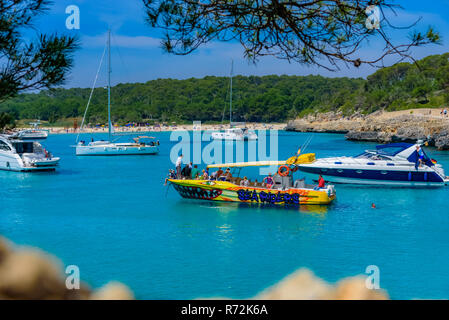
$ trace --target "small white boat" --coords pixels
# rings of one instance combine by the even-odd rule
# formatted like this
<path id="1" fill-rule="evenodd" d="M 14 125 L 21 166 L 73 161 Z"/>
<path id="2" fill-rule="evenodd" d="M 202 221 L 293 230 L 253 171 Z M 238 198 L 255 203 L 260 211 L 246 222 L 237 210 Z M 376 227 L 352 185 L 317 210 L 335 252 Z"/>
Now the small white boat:
<path id="1" fill-rule="evenodd" d="M 223 132 L 219 131 L 213 132 L 211 133 L 211 137 L 216 140 L 245 141 L 252 140 L 256 140 L 258 139 L 257 135 L 254 131 L 250 131 L 246 126 L 242 128 L 234 127 L 232 120 L 232 87 L 233 65 L 233 61 L 231 62 L 230 83 L 230 112 L 229 117 L 230 123 L 230 127 Z M 223 111 L 223 119 L 224 117 L 224 109 Z"/>
<path id="2" fill-rule="evenodd" d="M 17 171 L 52 171 L 56 169 L 60 159 L 59 157 L 55 157 L 49 152 L 37 141 L 27 141 L 15 138 L 5 135 L 0 135 L 0 170 Z"/>
<path id="3" fill-rule="evenodd" d="M 30 129 L 28 129 L 22 130 L 13 134 L 12 133 L 12 137 L 24 140 L 43 140 L 47 138 L 48 136 L 48 130 L 39 129 L 40 121 L 38 120 L 39 121 L 29 123 L 34 127 Z"/>
<path id="4" fill-rule="evenodd" d="M 257 140 L 258 138 L 254 131 L 247 130 L 249 129 L 245 127 L 243 128 L 229 128 L 227 129 L 223 132 L 212 132 L 212 134 L 211 135 L 213 139 L 218 140 L 236 140 L 238 141 Z"/>
<path id="5" fill-rule="evenodd" d="M 111 101 L 110 92 L 111 88 L 110 81 L 111 66 L 110 61 L 110 32 L 109 30 L 107 43 L 108 53 L 108 84 L 107 88 L 108 92 L 108 140 L 95 141 L 93 140 L 88 144 L 84 141 L 79 141 L 79 134 L 77 135 L 76 155 L 83 156 L 93 156 L 98 155 L 102 156 L 125 155 L 148 155 L 157 154 L 159 151 L 159 141 L 156 141 L 154 137 L 142 136 L 134 138 L 132 142 L 118 143 L 112 140 L 113 131 L 113 127 L 111 119 Z M 98 75 L 98 71 L 95 80 L 84 115 L 80 129 L 80 133 L 82 130 L 87 112 Z M 103 57 L 101 58 L 99 70 L 100 70 Z"/>

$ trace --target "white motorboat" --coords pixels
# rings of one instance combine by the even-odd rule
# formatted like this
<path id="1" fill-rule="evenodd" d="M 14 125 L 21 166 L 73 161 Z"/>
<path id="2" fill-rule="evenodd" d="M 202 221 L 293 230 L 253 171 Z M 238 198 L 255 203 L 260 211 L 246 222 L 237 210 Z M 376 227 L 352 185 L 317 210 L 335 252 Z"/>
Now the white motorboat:
<path id="1" fill-rule="evenodd" d="M 24 140 L 42 140 L 47 138 L 48 136 L 48 130 L 39 129 L 40 122 L 39 120 L 35 122 L 31 122 L 30 125 L 32 125 L 32 128 L 19 131 L 12 134 L 12 137 Z"/>
<path id="2" fill-rule="evenodd" d="M 134 138 L 132 142 L 118 143 L 112 139 L 113 134 L 112 129 L 113 128 L 111 118 L 111 98 L 110 94 L 111 88 L 110 84 L 111 64 L 110 35 L 110 31 L 108 31 L 108 39 L 107 43 L 108 55 L 108 84 L 107 88 L 108 92 L 108 140 L 94 141 L 93 139 L 87 145 L 85 141 L 79 141 L 79 133 L 77 137 L 76 155 L 82 156 L 97 155 L 105 156 L 114 155 L 148 155 L 157 154 L 159 151 L 159 141 L 156 141 L 154 137 L 141 136 Z M 85 119 L 92 95 L 103 59 L 104 53 L 103 54 L 100 64 L 85 111 L 80 129 L 80 133 L 83 127 Z"/>
<path id="3" fill-rule="evenodd" d="M 4 135 L 0 135 L 0 170 L 17 171 L 52 171 L 56 169 L 60 159 L 59 157 L 55 157 L 42 146 L 39 142 L 35 141 L 23 140 Z"/>
<path id="4" fill-rule="evenodd" d="M 246 126 L 242 128 L 234 127 L 232 121 L 232 87 L 233 65 L 233 61 L 231 62 L 230 83 L 230 112 L 229 117 L 230 123 L 230 127 L 223 132 L 222 131 L 212 132 L 211 137 L 216 140 L 236 140 L 240 141 L 253 140 L 258 140 L 257 134 L 253 131 L 249 130 Z M 224 110 L 223 112 L 223 118 L 224 116 Z"/>
<path id="5" fill-rule="evenodd" d="M 443 186 L 449 182 L 448 177 L 445 176 L 443 167 L 434 160 L 428 157 L 422 148 L 422 143 L 413 144 L 405 143 L 391 143 L 393 144 L 380 145 L 376 147 L 376 150 L 368 150 L 358 156 L 352 157 L 335 157 L 318 159 L 310 163 L 297 165 L 300 171 L 317 175 L 321 174 L 325 180 L 336 183 L 364 184 L 369 185 L 424 186 Z"/>

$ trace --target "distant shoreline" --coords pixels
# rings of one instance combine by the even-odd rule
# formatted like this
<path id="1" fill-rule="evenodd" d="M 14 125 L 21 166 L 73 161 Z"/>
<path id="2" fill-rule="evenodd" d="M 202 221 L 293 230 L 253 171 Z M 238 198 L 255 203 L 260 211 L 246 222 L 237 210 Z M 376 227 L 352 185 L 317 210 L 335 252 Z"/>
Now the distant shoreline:
<path id="1" fill-rule="evenodd" d="M 200 126 L 195 126 L 192 124 L 188 124 L 184 125 L 178 125 L 155 127 L 156 126 L 134 127 L 114 127 L 114 133 L 142 133 L 146 132 L 151 133 L 164 132 L 181 131 L 185 130 L 190 131 L 218 131 L 228 129 L 229 125 L 203 124 Z M 80 133 L 79 129 L 58 127 L 41 127 L 40 129 L 48 130 L 50 134 L 87 133 L 108 133 L 108 127 L 84 128 Z M 284 130 L 288 124 L 285 123 L 272 123 L 268 124 L 260 123 L 247 123 L 246 127 L 251 130 Z M 30 129 L 28 128 L 15 128 L 17 130 Z"/>
<path id="2" fill-rule="evenodd" d="M 291 121 L 287 124 L 286 131 L 309 132 L 336 133 L 345 134 L 346 139 L 356 141 L 365 141 L 382 143 L 403 142 L 415 143 L 419 140 L 427 141 L 430 146 L 434 146 L 441 150 L 449 150 L 449 115 L 441 114 L 441 109 L 411 109 L 391 112 L 379 111 L 368 115 L 356 114 L 349 117 L 344 116 L 340 113 L 331 112 L 323 114 L 312 115 Z"/>

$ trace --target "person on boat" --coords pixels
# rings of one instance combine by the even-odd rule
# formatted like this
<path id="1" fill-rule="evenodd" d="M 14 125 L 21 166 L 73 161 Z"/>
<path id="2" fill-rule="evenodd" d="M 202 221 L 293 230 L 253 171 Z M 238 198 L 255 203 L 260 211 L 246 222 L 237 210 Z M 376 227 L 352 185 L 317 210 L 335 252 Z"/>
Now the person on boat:
<path id="1" fill-rule="evenodd" d="M 230 171 L 230 167 L 229 169 L 228 167 L 223 175 L 221 175 L 220 180 L 222 181 L 226 181 L 230 182 L 232 179 L 232 175 Z"/>
<path id="2" fill-rule="evenodd" d="M 216 173 L 216 178 L 219 179 L 223 174 L 224 173 L 222 169 L 220 168 L 222 167 L 219 167 Z"/>
<path id="3" fill-rule="evenodd" d="M 200 178 L 200 179 L 205 180 L 209 180 L 209 176 L 206 170 L 204 169 L 202 170 L 202 174 Z"/>
<path id="4" fill-rule="evenodd" d="M 319 175 L 318 184 L 318 188 L 325 188 L 325 181 L 323 177 L 321 176 L 323 175 Z"/>
<path id="5" fill-rule="evenodd" d="M 249 181 L 245 175 L 242 181 L 241 179 L 240 186 L 247 187 L 249 186 Z"/>
<path id="6" fill-rule="evenodd" d="M 418 160 L 416 164 L 418 166 L 415 166 L 416 170 L 418 167 L 421 167 L 424 161 L 424 153 L 420 146 L 418 144 L 416 147 L 416 151 L 418 155 Z"/>
<path id="7" fill-rule="evenodd" d="M 181 176 L 181 167 L 183 155 L 182 153 L 177 159 L 175 166 L 176 168 L 177 177 L 180 178 Z"/>
<path id="8" fill-rule="evenodd" d="M 184 177 L 188 179 L 192 178 L 191 177 L 191 173 L 192 169 L 191 170 L 190 164 L 186 164 L 184 168 L 182 169 L 181 174 Z"/>
<path id="9" fill-rule="evenodd" d="M 200 172 L 197 165 L 194 165 L 194 166 L 191 172 L 191 178 L 193 179 L 197 179 L 198 176 Z"/>
<path id="10" fill-rule="evenodd" d="M 174 179 L 178 178 L 176 176 L 175 170 L 171 169 L 169 169 L 169 172 L 166 179 L 165 180 L 164 186 L 165 185 L 167 185 L 168 179 Z"/>
<path id="11" fill-rule="evenodd" d="M 267 188 L 270 189 L 271 189 L 274 183 L 274 181 L 271 173 L 269 173 L 269 175 L 262 180 L 262 183 L 265 183 Z"/>

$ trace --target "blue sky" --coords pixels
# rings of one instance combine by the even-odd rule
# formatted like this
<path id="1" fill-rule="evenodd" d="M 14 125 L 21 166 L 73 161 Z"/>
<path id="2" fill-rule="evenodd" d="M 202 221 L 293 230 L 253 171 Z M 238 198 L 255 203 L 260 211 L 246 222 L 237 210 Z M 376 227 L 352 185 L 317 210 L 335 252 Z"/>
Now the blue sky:
<path id="1" fill-rule="evenodd" d="M 242 47 L 237 43 L 214 42 L 188 56 L 175 56 L 164 53 L 159 45 L 160 32 L 145 24 L 142 0 L 57 0 L 46 15 L 40 17 L 35 26 L 42 32 L 54 32 L 77 35 L 81 41 L 81 47 L 75 55 L 75 65 L 65 87 L 91 87 L 105 43 L 107 28 L 113 31 L 112 46 L 112 80 L 113 84 L 128 82 L 143 82 L 159 78 L 176 78 L 181 79 L 211 75 L 222 76 L 229 74 L 230 60 L 234 60 L 234 74 L 253 75 L 283 74 L 296 75 L 319 74 L 325 76 L 365 77 L 376 70 L 367 66 L 359 68 L 342 66 L 339 72 L 330 72 L 322 68 L 306 66 L 269 57 L 262 58 L 256 65 L 244 59 Z M 399 0 L 393 2 L 403 6 L 404 10 L 398 11 L 398 16 L 391 19 L 396 26 L 407 26 L 421 17 L 417 29 L 424 30 L 431 24 L 439 31 L 443 39 L 443 45 L 433 45 L 415 50 L 414 55 L 418 59 L 431 54 L 449 52 L 449 0 L 434 0 L 425 2 L 416 0 Z M 68 5 L 77 5 L 80 9 L 80 30 L 67 30 L 65 26 L 66 15 L 65 10 Z M 374 40 L 362 48 L 361 55 L 374 55 L 382 50 L 379 41 Z M 395 31 L 393 35 L 396 43 L 404 43 L 404 39 L 410 31 Z M 103 71 L 99 79 L 99 85 L 104 84 L 105 78 Z"/>

